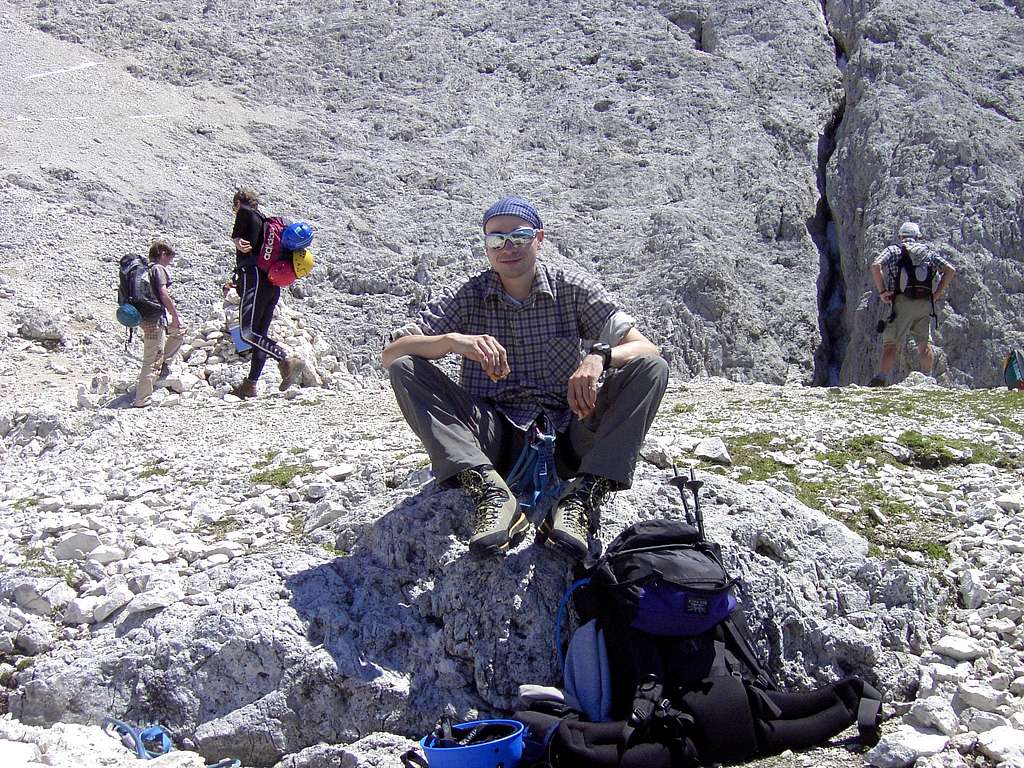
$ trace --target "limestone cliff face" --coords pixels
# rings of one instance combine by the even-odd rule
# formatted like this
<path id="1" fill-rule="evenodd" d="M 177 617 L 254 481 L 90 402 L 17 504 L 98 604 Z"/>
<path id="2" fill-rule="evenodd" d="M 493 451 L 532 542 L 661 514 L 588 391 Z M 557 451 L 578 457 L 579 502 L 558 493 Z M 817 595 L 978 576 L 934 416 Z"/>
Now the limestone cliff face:
<path id="1" fill-rule="evenodd" d="M 546 258 L 593 273 L 607 284 L 681 372 L 748 380 L 824 382 L 865 381 L 877 355 L 873 310 L 855 311 L 869 283 L 866 265 L 904 217 L 918 218 L 928 235 L 963 268 L 939 328 L 950 380 L 977 386 L 997 383 L 996 357 L 1007 344 L 1018 343 L 1024 272 L 1021 254 L 1022 56 L 1023 25 L 1020 2 L 722 0 L 511 3 L 488 6 L 442 0 L 421 3 L 209 0 L 204 6 L 171 2 L 33 3 L 7 2 L 10 18 L 72 43 L 170 94 L 185 112 L 136 129 L 168 132 L 159 152 L 105 156 L 90 145 L 70 153 L 56 135 L 45 165 L 26 155 L 4 182 L 18 185 L 18 204 L 29 208 L 34 195 L 116 225 L 127 242 L 144 241 L 155 227 L 191 239 L 209 251 L 192 266 L 204 279 L 226 271 L 224 202 L 235 182 L 259 186 L 269 209 L 311 219 L 318 227 L 319 270 L 292 289 L 352 371 L 374 371 L 381 338 L 390 326 L 409 317 L 434 290 L 482 267 L 478 215 L 497 195 L 513 192 L 535 199 L 546 221 Z M 14 145 L 40 141 L 38 128 L 32 137 L 13 126 Z M 197 280 L 185 289 L 201 302 L 210 282 Z M 16 92 L 43 81 L 18 80 Z"/>
<path id="2" fill-rule="evenodd" d="M 1021 81 L 1024 34 L 1020 3 L 913 2 L 828 2 L 826 6 L 836 39 L 846 59 L 843 78 L 847 102 L 837 134 L 837 149 L 828 169 L 828 198 L 835 216 L 845 284 L 846 307 L 842 318 L 848 343 L 842 365 L 842 381 L 865 381 L 879 351 L 874 327 L 877 302 L 858 311 L 862 293 L 871 286 L 867 268 L 876 253 L 891 240 L 900 220 L 919 220 L 926 236 L 958 267 L 958 277 L 940 314 L 938 334 L 950 380 L 975 387 L 998 384 L 998 361 L 1008 347 L 1022 344 L 1020 320 L 1024 299 L 1024 207 L 1021 169 L 1024 159 L 1024 88 Z"/>

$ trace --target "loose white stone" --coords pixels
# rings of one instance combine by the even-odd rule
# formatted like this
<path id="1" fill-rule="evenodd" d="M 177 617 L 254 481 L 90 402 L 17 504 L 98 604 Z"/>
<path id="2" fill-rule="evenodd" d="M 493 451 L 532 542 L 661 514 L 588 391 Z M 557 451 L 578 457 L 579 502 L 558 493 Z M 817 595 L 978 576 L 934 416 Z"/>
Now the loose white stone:
<path id="1" fill-rule="evenodd" d="M 931 650 L 936 653 L 958 660 L 973 660 L 985 655 L 987 651 L 982 644 L 973 639 L 956 635 L 946 635 L 932 645 Z"/>
<path id="2" fill-rule="evenodd" d="M 33 764 L 41 764 L 41 754 L 36 744 L 4 740 L 0 740 L 0 765 L 16 768 Z"/>
<path id="3" fill-rule="evenodd" d="M 970 680 L 959 684 L 957 693 L 961 701 L 966 705 L 987 712 L 993 712 L 1009 702 L 1009 696 L 1006 692 L 998 691 L 987 684 L 979 681 Z"/>
<path id="4" fill-rule="evenodd" d="M 984 573 L 978 569 L 967 569 L 960 574 L 959 581 L 960 592 L 966 608 L 973 610 L 978 608 L 986 602 L 990 593 L 984 585 Z"/>
<path id="5" fill-rule="evenodd" d="M 1012 513 L 1020 512 L 1024 507 L 1024 496 L 1017 494 L 1005 494 L 995 498 L 994 503 L 1007 512 Z"/>
<path id="6" fill-rule="evenodd" d="M 100 545 L 89 553 L 88 559 L 92 560 L 104 565 L 125 559 L 126 555 L 123 549 L 110 545 Z"/>
<path id="7" fill-rule="evenodd" d="M 337 482 L 345 479 L 353 474 L 356 468 L 353 464 L 343 464 L 332 466 L 324 470 L 324 474 L 332 480 Z"/>
<path id="8" fill-rule="evenodd" d="M 970 731 L 977 733 L 983 733 L 998 727 L 1008 726 L 1009 722 L 1006 718 L 996 713 L 988 712 L 983 712 L 971 709 L 969 717 L 967 717 L 967 726 Z"/>
<path id="9" fill-rule="evenodd" d="M 934 728 L 948 736 L 955 735 L 959 728 L 959 720 L 948 700 L 941 696 L 929 696 L 929 697 L 915 701 L 907 716 L 921 726 Z"/>
<path id="10" fill-rule="evenodd" d="M 726 465 L 731 465 L 732 461 L 724 441 L 718 437 L 709 437 L 702 440 L 694 449 L 694 455 L 700 458 L 714 463 L 718 463 Z"/>
<path id="11" fill-rule="evenodd" d="M 165 608 L 184 598 L 184 593 L 178 584 L 164 584 L 159 585 L 155 588 L 135 596 L 125 608 L 124 616 Z"/>
<path id="12" fill-rule="evenodd" d="M 978 745 L 979 750 L 986 756 L 999 763 L 1011 763 L 1015 765 L 1024 764 L 1024 732 L 1007 726 L 1000 726 L 980 735 Z"/>
<path id="13" fill-rule="evenodd" d="M 949 740 L 945 735 L 916 728 L 909 725 L 902 725 L 893 732 L 882 737 L 879 743 L 866 754 L 865 761 L 877 768 L 906 768 L 914 764 L 919 758 L 936 754 L 946 748 Z"/>
<path id="14" fill-rule="evenodd" d="M 64 503 L 62 498 L 58 496 L 51 496 L 40 499 L 37 508 L 43 512 L 53 512 L 61 508 Z"/>
<path id="15" fill-rule="evenodd" d="M 102 598 L 97 596 L 87 596 L 74 599 L 67 606 L 61 619 L 64 624 L 71 625 L 91 624 L 95 622 L 95 610 L 102 601 Z"/>

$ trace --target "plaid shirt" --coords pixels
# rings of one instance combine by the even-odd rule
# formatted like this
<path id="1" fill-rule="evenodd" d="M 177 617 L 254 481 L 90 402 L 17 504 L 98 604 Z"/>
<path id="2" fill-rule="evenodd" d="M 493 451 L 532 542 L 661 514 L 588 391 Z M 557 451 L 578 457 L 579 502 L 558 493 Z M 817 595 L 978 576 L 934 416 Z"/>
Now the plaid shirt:
<path id="1" fill-rule="evenodd" d="M 461 384 L 471 396 L 491 403 L 517 426 L 525 430 L 543 413 L 558 431 L 567 430 L 571 416 L 567 399 L 567 381 L 580 363 L 582 353 L 581 340 L 599 340 L 604 325 L 619 309 L 607 292 L 593 280 L 580 274 L 550 268 L 538 260 L 536 273 L 529 296 L 519 303 L 504 291 L 497 273 L 490 269 L 471 278 L 457 289 L 431 302 L 421 316 L 419 330 L 425 335 L 439 335 L 454 332 L 472 335 L 489 334 L 506 349 L 511 374 L 503 380 L 492 382 L 478 362 L 463 358 L 461 366 Z"/>
<path id="2" fill-rule="evenodd" d="M 908 255 L 914 267 L 925 267 L 930 268 L 935 276 L 951 268 L 951 263 L 926 244 L 920 241 L 906 243 Z M 881 251 L 872 263 L 881 267 L 884 283 L 887 290 L 895 290 L 899 282 L 906 282 L 900 279 L 900 265 L 902 249 L 900 245 L 890 245 Z"/>

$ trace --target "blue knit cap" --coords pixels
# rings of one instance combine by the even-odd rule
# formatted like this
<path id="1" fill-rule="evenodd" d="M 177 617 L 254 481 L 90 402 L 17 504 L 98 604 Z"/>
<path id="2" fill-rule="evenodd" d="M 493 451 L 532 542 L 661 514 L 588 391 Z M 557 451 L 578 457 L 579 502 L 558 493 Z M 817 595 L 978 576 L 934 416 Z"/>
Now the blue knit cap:
<path id="1" fill-rule="evenodd" d="M 542 229 L 543 227 L 538 211 L 531 203 L 522 198 L 514 196 L 508 196 L 500 199 L 491 206 L 485 213 L 483 217 L 482 226 L 486 225 L 487 221 L 496 216 L 507 215 L 515 216 L 527 221 L 536 229 Z"/>

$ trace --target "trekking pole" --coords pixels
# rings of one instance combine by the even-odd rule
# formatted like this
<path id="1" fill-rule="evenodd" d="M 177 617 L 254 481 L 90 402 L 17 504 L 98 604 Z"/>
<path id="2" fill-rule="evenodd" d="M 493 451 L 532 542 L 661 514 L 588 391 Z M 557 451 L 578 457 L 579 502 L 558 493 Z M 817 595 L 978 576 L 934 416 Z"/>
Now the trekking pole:
<path id="1" fill-rule="evenodd" d="M 672 462 L 673 477 L 667 482 L 679 490 L 681 499 L 684 507 L 686 522 L 691 525 L 695 525 L 695 520 L 691 512 L 685 489 L 687 481 L 684 477 L 679 476 L 678 470 L 676 464 Z"/>
<path id="2" fill-rule="evenodd" d="M 695 514 L 699 536 L 702 541 L 706 540 L 704 525 L 703 514 L 701 510 L 699 496 L 699 491 L 705 482 L 696 479 L 694 467 L 690 467 L 690 479 L 685 482 L 686 487 L 691 490 L 694 498 Z"/>

